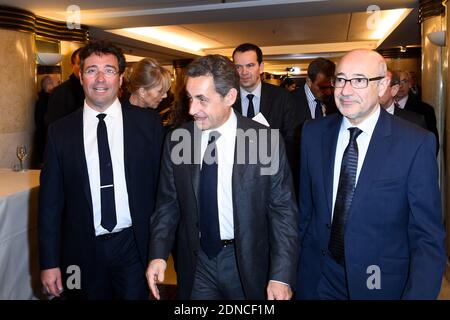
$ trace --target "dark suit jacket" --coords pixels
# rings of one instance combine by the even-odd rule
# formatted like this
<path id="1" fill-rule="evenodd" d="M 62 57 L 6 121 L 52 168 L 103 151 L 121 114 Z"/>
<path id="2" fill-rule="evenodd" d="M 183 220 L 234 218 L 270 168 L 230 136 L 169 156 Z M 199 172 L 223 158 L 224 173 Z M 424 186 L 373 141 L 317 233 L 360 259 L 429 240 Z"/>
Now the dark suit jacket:
<path id="1" fill-rule="evenodd" d="M 297 147 L 294 154 L 293 160 L 293 164 L 294 164 L 292 168 L 294 181 L 295 190 L 298 195 L 299 189 L 299 182 L 300 160 L 300 149 L 301 133 L 303 125 L 306 121 L 312 119 L 310 110 L 304 86 L 303 84 L 302 86 L 292 93 L 297 111 L 296 114 L 297 118 L 295 122 L 299 124 L 296 135 Z M 334 96 L 332 96 L 326 105 L 326 114 L 327 116 L 337 112 L 337 108 L 334 102 Z"/>
<path id="2" fill-rule="evenodd" d="M 269 280 L 277 280 L 294 286 L 296 273 L 298 244 L 297 213 L 292 186 L 291 173 L 287 162 L 282 139 L 277 138 L 272 142 L 279 147 L 279 152 L 272 152 L 271 160 L 276 161 L 276 155 L 279 155 L 279 168 L 274 175 L 261 175 L 260 171 L 264 166 L 259 161 L 255 164 L 238 164 L 235 150 L 235 162 L 232 175 L 234 232 L 237 263 L 245 295 L 249 299 L 264 299 L 266 295 L 266 287 Z M 201 135 L 198 129 L 194 129 L 195 124 L 190 122 L 168 134 L 164 147 L 156 209 L 151 221 L 150 259 L 158 258 L 167 259 L 177 234 L 177 274 L 178 294 L 180 299 L 190 299 L 196 265 L 196 256 L 200 247 L 199 232 L 198 194 L 200 178 L 200 165 L 191 163 L 200 163 L 200 149 L 194 146 L 200 146 Z M 194 137 L 186 147 L 192 150 L 182 152 L 187 156 L 187 163 L 175 164 L 171 156 L 172 149 L 178 155 L 180 146 L 176 134 L 184 131 L 186 136 Z M 237 129 L 268 129 L 266 127 L 237 114 Z M 246 154 L 260 141 L 252 139 L 246 149 Z"/>
<path id="3" fill-rule="evenodd" d="M 295 105 L 291 94 L 285 89 L 268 83 L 262 82 L 261 92 L 260 111 L 264 116 L 272 129 L 279 129 L 285 143 L 287 156 L 292 169 L 294 167 L 294 157 L 298 144 L 298 132 L 299 124 L 296 120 L 297 118 Z M 238 97 L 233 107 L 239 114 L 242 114 L 242 108 L 240 96 L 239 94 Z"/>
<path id="4" fill-rule="evenodd" d="M 446 261 L 440 192 L 438 185 L 438 171 L 435 156 L 435 140 L 432 134 L 389 114 L 382 109 L 371 139 L 361 172 L 358 179 L 345 230 L 345 258 L 350 299 L 435 299 L 439 292 Z M 302 159 L 300 207 L 300 239 L 301 244 L 296 297 L 300 299 L 318 299 L 317 289 L 330 236 L 334 163 L 337 139 L 342 119 L 342 115 L 333 115 L 316 121 L 309 121 L 304 125 L 301 155 Z M 367 268 L 374 265 L 381 269 L 381 289 L 369 290 L 366 283 L 371 274 Z"/>
<path id="5" fill-rule="evenodd" d="M 409 94 L 406 104 L 404 109 L 416 112 L 423 115 L 425 118 L 427 129 L 435 135 L 436 139 L 436 155 L 439 150 L 439 136 L 437 128 L 437 123 L 434 108 L 430 105 L 420 100 L 413 94 Z"/>
<path id="6" fill-rule="evenodd" d="M 83 275 L 80 283 L 84 289 L 95 277 L 95 235 L 91 194 L 83 141 L 83 109 L 79 107 L 77 111 L 51 125 L 49 131 L 44 163 L 40 179 L 39 228 L 40 269 L 60 267 L 64 278 L 67 265 L 79 265 Z M 154 111 L 130 107 L 123 107 L 124 160 L 128 197 L 134 234 L 143 265 L 147 266 L 150 215 L 153 211 L 163 135 L 163 129 L 158 115 Z"/>
<path id="7" fill-rule="evenodd" d="M 79 79 L 72 73 L 68 80 L 67 80 L 57 87 L 54 90 L 50 96 L 48 104 L 47 111 L 45 117 L 45 122 L 47 127 L 52 123 L 57 120 L 73 112 L 77 109 L 83 106 L 85 95 Z"/>
<path id="8" fill-rule="evenodd" d="M 394 115 L 395 115 L 403 119 L 413 123 L 423 128 L 423 129 L 427 129 L 427 125 L 425 119 L 423 115 L 416 112 L 411 111 L 399 108 L 400 107 L 395 107 L 394 111 Z"/>

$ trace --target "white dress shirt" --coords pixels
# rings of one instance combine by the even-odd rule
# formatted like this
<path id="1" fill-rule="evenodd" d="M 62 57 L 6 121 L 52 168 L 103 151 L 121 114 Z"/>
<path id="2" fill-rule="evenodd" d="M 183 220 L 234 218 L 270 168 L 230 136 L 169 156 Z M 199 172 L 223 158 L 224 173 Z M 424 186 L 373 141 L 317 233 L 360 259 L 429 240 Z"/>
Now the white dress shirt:
<path id="1" fill-rule="evenodd" d="M 247 92 L 244 88 L 240 87 L 241 106 L 242 110 L 242 115 L 247 116 L 248 108 L 249 104 L 249 100 L 247 97 L 248 94 L 253 94 L 254 96 L 252 100 L 254 108 L 254 114 L 257 115 L 260 111 L 261 91 L 262 85 L 260 81 L 258 85 L 252 92 Z"/>
<path id="2" fill-rule="evenodd" d="M 307 84 L 305 82 L 304 87 L 305 93 L 308 103 L 312 119 L 315 119 L 315 115 L 316 105 L 317 104 L 316 99 L 314 95 Z M 325 113 L 323 111 L 324 108 L 322 103 L 320 102 L 322 110 L 321 110 L 323 115 L 325 115 Z"/>
<path id="3" fill-rule="evenodd" d="M 356 179 L 355 183 L 357 184 L 359 176 L 369 145 L 372 135 L 380 114 L 380 108 L 379 104 L 376 108 L 375 112 L 357 126 L 363 132 L 357 137 L 358 153 L 358 161 Z M 344 152 L 349 142 L 350 136 L 349 127 L 356 127 L 344 116 L 341 124 L 336 148 L 334 169 L 333 188 L 332 216 L 333 216 L 339 180 L 342 160 Z"/>
<path id="4" fill-rule="evenodd" d="M 393 115 L 394 115 L 395 107 L 396 103 L 395 102 L 395 100 L 389 107 L 385 109 L 387 112 Z"/>
<path id="5" fill-rule="evenodd" d="M 211 131 L 218 131 L 221 135 L 216 141 L 218 161 L 218 178 L 217 195 L 220 231 L 221 240 L 234 239 L 233 199 L 232 198 L 232 176 L 234 161 L 235 146 L 237 126 L 237 119 L 233 109 L 231 109 L 229 119 L 217 129 L 207 130 L 202 131 L 201 144 L 201 150 L 202 160 L 208 144 L 209 135 Z"/>
<path id="6" fill-rule="evenodd" d="M 114 190 L 117 225 L 112 232 L 117 232 L 132 225 L 131 216 L 129 206 L 124 164 L 124 149 L 123 126 L 123 121 L 121 105 L 117 98 L 103 113 L 107 115 L 104 119 L 107 128 L 108 140 L 111 156 L 113 170 Z M 87 105 L 85 100 L 83 112 L 83 129 L 85 156 L 86 160 L 93 207 L 93 217 L 96 236 L 109 232 L 101 226 L 101 206 L 100 183 L 100 174 L 98 150 L 97 139 L 97 128 L 99 120 L 96 116 L 100 113 Z"/>

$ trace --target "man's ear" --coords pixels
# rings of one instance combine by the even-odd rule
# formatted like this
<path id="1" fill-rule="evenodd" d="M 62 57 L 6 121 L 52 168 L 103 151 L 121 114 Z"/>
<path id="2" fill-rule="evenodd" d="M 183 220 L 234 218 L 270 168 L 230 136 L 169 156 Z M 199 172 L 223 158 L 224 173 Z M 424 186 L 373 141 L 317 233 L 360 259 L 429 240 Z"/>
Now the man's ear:
<path id="1" fill-rule="evenodd" d="M 226 95 L 225 94 L 224 100 L 226 105 L 228 106 L 232 106 L 235 102 L 236 101 L 238 92 L 237 89 L 233 88 L 232 87 Z"/>
<path id="2" fill-rule="evenodd" d="M 395 85 L 394 85 L 391 87 L 390 88 L 392 97 L 395 97 L 397 94 L 399 90 L 400 86 L 397 84 Z"/>
<path id="3" fill-rule="evenodd" d="M 385 77 L 386 78 L 381 79 L 379 84 L 378 87 L 378 96 L 381 97 L 383 96 L 386 91 L 387 90 L 388 90 L 389 85 L 390 81 L 389 79 Z"/>
<path id="4" fill-rule="evenodd" d="M 260 74 L 264 73 L 264 62 L 263 60 L 260 64 Z"/>

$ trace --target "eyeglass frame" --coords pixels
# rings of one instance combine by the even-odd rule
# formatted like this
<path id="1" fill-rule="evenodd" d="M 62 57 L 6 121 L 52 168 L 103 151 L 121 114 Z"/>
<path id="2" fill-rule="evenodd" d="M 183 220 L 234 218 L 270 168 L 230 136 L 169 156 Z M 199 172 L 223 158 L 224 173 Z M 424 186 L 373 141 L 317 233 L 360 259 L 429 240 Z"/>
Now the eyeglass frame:
<path id="1" fill-rule="evenodd" d="M 94 66 L 88 68 L 82 72 L 87 77 L 91 77 L 93 78 L 98 76 L 100 72 L 106 77 L 108 78 L 112 78 L 113 77 L 119 73 L 114 67 L 108 67 L 103 70 L 100 70 L 96 67 L 92 67 Z M 95 69 L 95 73 L 89 73 L 87 72 L 91 70 L 94 71 Z M 107 72 L 105 71 L 111 70 L 111 72 Z"/>
<path id="2" fill-rule="evenodd" d="M 360 77 L 348 79 L 346 79 L 342 77 L 337 76 L 333 76 L 332 78 L 331 76 L 331 86 L 334 88 L 339 89 L 344 88 L 347 82 L 350 82 L 351 87 L 355 89 L 364 89 L 368 87 L 369 86 L 369 82 L 374 81 L 380 80 L 386 77 L 384 76 L 379 76 L 370 78 L 364 77 Z M 352 83 L 353 80 L 366 80 L 366 86 L 362 87 L 355 87 Z M 335 81 L 338 77 L 339 78 L 346 82 L 344 84 L 342 87 L 336 87 L 335 85 Z"/>

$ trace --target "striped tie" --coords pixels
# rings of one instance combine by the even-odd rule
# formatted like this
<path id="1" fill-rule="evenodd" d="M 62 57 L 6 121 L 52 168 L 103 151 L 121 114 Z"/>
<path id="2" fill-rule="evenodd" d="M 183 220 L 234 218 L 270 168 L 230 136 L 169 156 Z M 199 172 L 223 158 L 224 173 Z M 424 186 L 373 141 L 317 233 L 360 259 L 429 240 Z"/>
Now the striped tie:
<path id="1" fill-rule="evenodd" d="M 353 127 L 348 129 L 350 132 L 350 137 L 349 142 L 344 152 L 342 160 L 337 193 L 334 210 L 329 246 L 329 250 L 334 259 L 343 266 L 345 261 L 344 240 L 345 227 L 353 197 L 355 189 L 358 160 L 358 147 L 356 139 L 362 132 L 359 128 Z"/>

